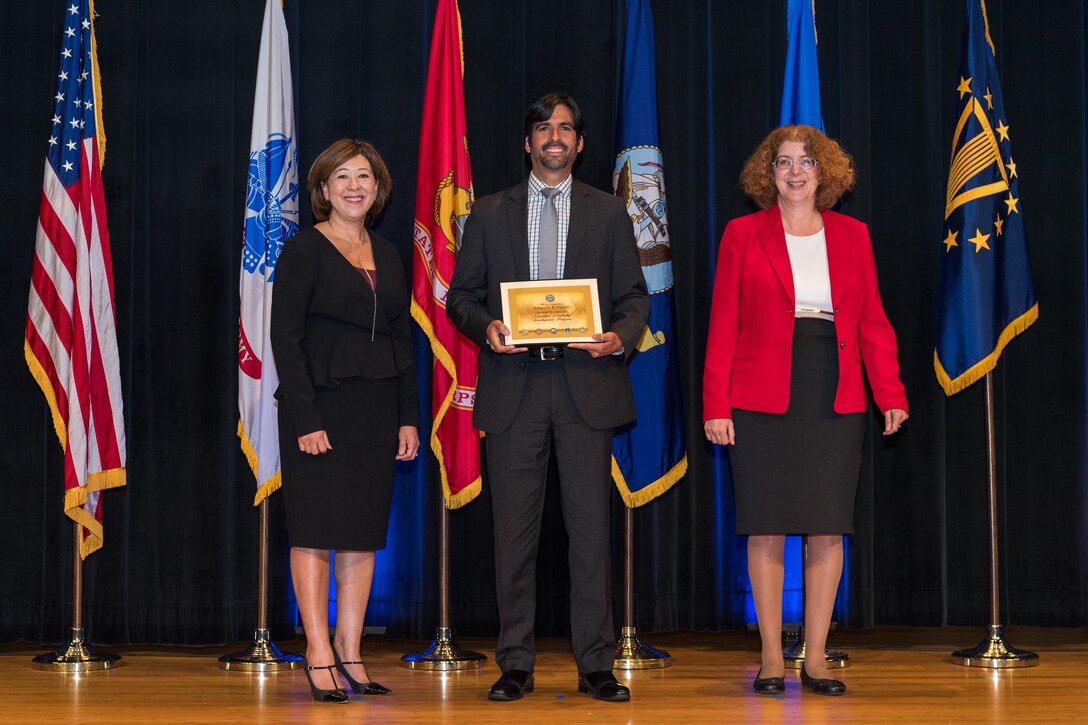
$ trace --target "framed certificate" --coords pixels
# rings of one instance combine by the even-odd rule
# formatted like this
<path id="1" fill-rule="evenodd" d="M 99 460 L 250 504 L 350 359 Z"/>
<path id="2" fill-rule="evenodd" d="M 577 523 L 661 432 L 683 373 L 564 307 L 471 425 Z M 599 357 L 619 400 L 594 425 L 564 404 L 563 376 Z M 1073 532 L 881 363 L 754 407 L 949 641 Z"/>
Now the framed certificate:
<path id="1" fill-rule="evenodd" d="M 596 278 L 507 282 L 500 283 L 503 323 L 512 331 L 505 343 L 518 346 L 531 345 L 560 345 L 572 342 L 594 342 L 592 335 L 604 332 L 602 323 Z"/>

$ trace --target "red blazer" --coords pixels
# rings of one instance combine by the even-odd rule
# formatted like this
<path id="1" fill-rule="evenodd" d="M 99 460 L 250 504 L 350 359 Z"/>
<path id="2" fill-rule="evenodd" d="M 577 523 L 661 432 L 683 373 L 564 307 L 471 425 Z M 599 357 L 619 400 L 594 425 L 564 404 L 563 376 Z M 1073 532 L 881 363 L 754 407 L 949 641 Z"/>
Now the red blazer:
<path id="1" fill-rule="evenodd" d="M 726 226 L 721 242 L 713 295 L 703 386 L 703 420 L 732 418 L 732 408 L 779 414 L 786 412 L 789 402 L 792 341 L 796 308 L 792 273 L 780 211 L 775 207 L 735 219 Z M 838 340 L 839 379 L 834 404 L 835 413 L 864 412 L 867 405 L 862 363 L 878 407 L 883 411 L 893 408 L 908 409 L 904 388 L 899 378 L 896 337 L 883 309 L 877 285 L 874 259 L 866 224 L 833 211 L 823 211 L 823 218 L 836 331 Z"/>

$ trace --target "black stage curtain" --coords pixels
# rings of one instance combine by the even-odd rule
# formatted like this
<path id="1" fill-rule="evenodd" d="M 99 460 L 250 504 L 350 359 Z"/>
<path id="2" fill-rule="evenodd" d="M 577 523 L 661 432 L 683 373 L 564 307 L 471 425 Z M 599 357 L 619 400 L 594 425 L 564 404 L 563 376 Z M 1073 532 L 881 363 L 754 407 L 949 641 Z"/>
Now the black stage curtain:
<path id="1" fill-rule="evenodd" d="M 105 548 L 86 561 L 86 624 L 98 642 L 212 643 L 248 639 L 254 625 L 257 519 L 251 504 L 255 485 L 236 442 L 237 281 L 252 103 L 263 0 L 167 2 L 99 0 L 97 28 L 108 140 L 105 180 L 113 252 L 128 445 L 128 487 L 105 493 Z M 842 210 L 870 223 L 885 307 L 896 330 L 912 414 L 908 432 L 895 441 L 882 440 L 874 417 L 866 443 L 855 534 L 838 619 L 851 626 L 987 624 L 988 557 L 982 386 L 945 400 L 931 370 L 943 203 L 964 10 L 961 0 L 877 3 L 860 0 L 820 0 L 817 5 L 823 108 L 828 131 L 852 151 L 861 174 Z M 1085 392 L 1088 99 L 1085 2 L 1066 0 L 1037 4 L 991 0 L 989 15 L 1016 153 L 1041 315 L 1036 325 L 1009 346 L 996 372 L 1003 617 L 1007 623 L 1083 627 L 1088 603 Z M 654 3 L 661 127 L 672 231 L 690 473 L 672 491 L 636 512 L 639 626 L 647 630 L 735 628 L 748 621 L 744 542 L 734 535 L 728 459 L 705 445 L 701 432 L 701 376 L 715 247 L 726 220 L 752 210 L 735 184 L 743 160 L 777 120 L 785 43 L 785 1 L 664 0 Z M 0 195 L 4 210 L 0 368 L 5 373 L 0 458 L 0 557 L 0 641 L 59 641 L 70 622 L 71 526 L 61 513 L 62 459 L 46 407 L 20 355 L 42 170 L 64 1 L 0 6 L 0 124 L 4 137 Z M 588 130 L 579 177 L 598 187 L 609 187 L 624 2 L 462 0 L 469 140 L 477 196 L 511 186 L 526 174 L 519 131 L 525 106 L 543 92 L 560 88 L 580 99 Z M 288 1 L 302 169 L 334 138 L 361 135 L 381 148 L 397 187 L 379 228 L 410 258 L 415 168 L 433 2 Z M 436 624 L 434 542 L 438 487 L 434 469 L 403 470 L 393 519 L 399 547 L 383 556 L 368 624 L 424 639 Z M 452 514 L 452 621 L 460 634 L 492 635 L 496 629 L 487 486 L 479 500 Z M 566 545 L 554 496 L 548 508 L 539 572 L 539 633 L 567 631 Z M 273 496 L 272 627 L 279 638 L 294 626 L 278 497 Z M 622 510 L 616 499 L 616 592 L 620 593 Z"/>

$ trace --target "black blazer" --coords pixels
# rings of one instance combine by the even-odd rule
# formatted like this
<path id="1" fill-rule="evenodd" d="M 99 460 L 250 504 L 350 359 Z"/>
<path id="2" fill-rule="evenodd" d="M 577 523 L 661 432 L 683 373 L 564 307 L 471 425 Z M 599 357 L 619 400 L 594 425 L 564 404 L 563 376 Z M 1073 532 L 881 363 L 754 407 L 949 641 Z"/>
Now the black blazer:
<path id="1" fill-rule="evenodd" d="M 580 415 L 591 428 L 613 428 L 635 419 L 634 402 L 626 363 L 642 334 L 649 314 L 650 302 L 635 243 L 631 221 L 621 200 L 574 180 L 564 270 L 564 278 L 597 278 L 603 324 L 620 337 L 626 354 L 594 359 L 584 350 L 568 349 L 562 364 Z M 447 298 L 447 313 L 457 328 L 480 347 L 478 384 L 473 417 L 475 427 L 498 434 L 510 427 L 525 385 L 527 354 L 500 354 L 492 352 L 486 343 L 486 328 L 493 320 L 502 318 L 499 283 L 530 279 L 527 233 L 527 180 L 513 188 L 479 199 L 467 221 Z"/>
<path id="2" fill-rule="evenodd" d="M 378 308 L 375 315 L 374 293 L 366 280 L 322 233 L 310 227 L 287 241 L 277 262 L 271 312 L 270 339 L 280 381 L 275 397 L 284 405 L 296 431 L 301 435 L 326 428 L 314 400 L 314 388 L 335 388 L 339 379 L 358 377 L 373 379 L 397 378 L 399 394 L 399 425 L 420 425 L 410 320 L 410 297 L 403 265 L 396 249 L 378 233 L 370 231 L 376 271 Z"/>

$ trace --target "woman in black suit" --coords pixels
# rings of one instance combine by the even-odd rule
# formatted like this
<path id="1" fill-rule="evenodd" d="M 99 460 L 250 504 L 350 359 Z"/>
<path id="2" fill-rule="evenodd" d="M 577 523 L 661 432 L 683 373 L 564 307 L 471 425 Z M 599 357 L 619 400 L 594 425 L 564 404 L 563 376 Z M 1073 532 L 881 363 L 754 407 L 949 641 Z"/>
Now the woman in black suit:
<path id="1" fill-rule="evenodd" d="M 308 179 L 313 214 L 319 223 L 287 241 L 278 260 L 272 301 L 271 342 L 280 380 L 277 393 L 285 511 L 290 542 L 292 579 L 307 640 L 306 673 L 315 701 L 348 702 L 333 670 L 338 670 L 357 694 L 389 694 L 389 690 L 370 680 L 359 652 L 377 550 L 384 548 L 391 502 L 395 461 L 417 457 L 419 416 L 411 335 L 408 284 L 398 252 L 388 241 L 365 226 L 381 211 L 391 192 L 391 177 L 377 150 L 367 142 L 343 138 L 322 152 L 312 164 Z M 335 640 L 330 648 L 327 613 L 330 553 L 336 549 L 337 621 Z"/>

